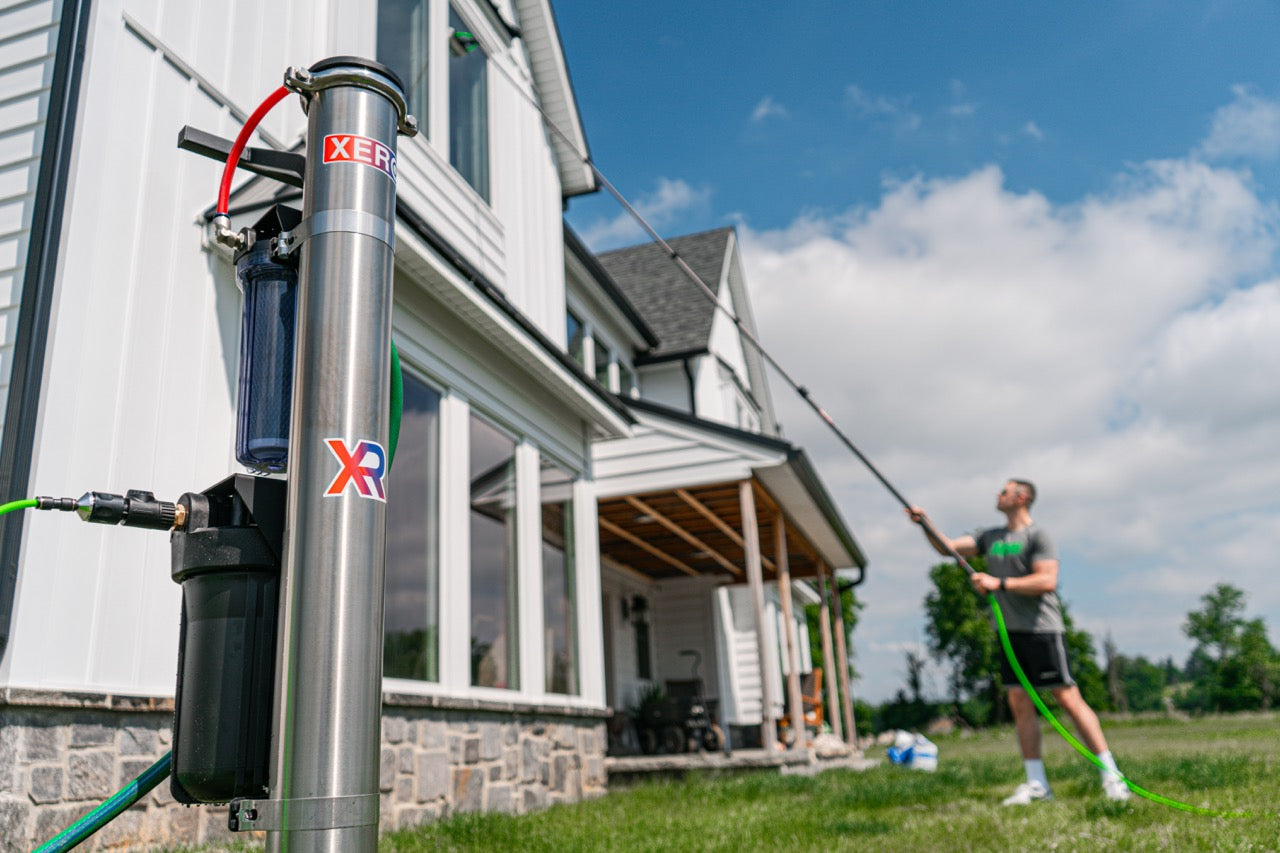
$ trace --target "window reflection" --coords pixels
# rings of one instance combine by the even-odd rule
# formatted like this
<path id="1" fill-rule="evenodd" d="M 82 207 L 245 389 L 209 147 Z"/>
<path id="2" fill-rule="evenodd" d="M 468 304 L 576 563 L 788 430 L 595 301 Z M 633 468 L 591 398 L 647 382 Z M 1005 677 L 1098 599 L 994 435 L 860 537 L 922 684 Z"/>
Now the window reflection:
<path id="1" fill-rule="evenodd" d="M 547 460 L 542 460 L 540 481 L 543 581 L 545 685 L 546 692 L 577 695 L 578 691 L 576 640 L 576 609 L 572 488 L 572 476 Z"/>
<path id="2" fill-rule="evenodd" d="M 388 478 L 384 653 L 384 676 L 437 682 L 438 678 L 438 594 L 439 418 L 440 394 L 408 374 L 404 376 L 401 430 L 394 462 L 394 471 Z"/>
<path id="3" fill-rule="evenodd" d="M 428 84 L 429 0 L 380 0 L 378 7 L 376 58 L 399 76 L 404 86 L 408 112 L 418 118 L 421 135 L 426 138 L 429 127 L 428 100 L 429 88 Z"/>
<path id="4" fill-rule="evenodd" d="M 470 454 L 471 654 L 472 685 L 514 689 L 518 687 L 518 664 L 516 593 L 516 572 L 515 441 L 473 415 L 470 420 Z"/>
<path id="5" fill-rule="evenodd" d="M 450 145 L 449 149 L 450 163 L 483 199 L 489 200 L 488 102 L 487 95 L 487 57 L 469 27 L 451 6 L 449 16 L 449 24 L 451 28 L 449 70 Z"/>

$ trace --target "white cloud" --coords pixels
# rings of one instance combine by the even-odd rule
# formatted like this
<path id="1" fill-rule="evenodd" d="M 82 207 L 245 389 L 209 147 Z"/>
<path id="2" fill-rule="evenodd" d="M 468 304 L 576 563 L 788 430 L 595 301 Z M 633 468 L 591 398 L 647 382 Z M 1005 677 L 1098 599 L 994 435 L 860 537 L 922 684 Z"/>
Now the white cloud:
<path id="1" fill-rule="evenodd" d="M 1022 127 L 1022 133 L 1037 142 L 1043 141 L 1045 137 L 1044 133 L 1034 121 L 1030 120 Z"/>
<path id="2" fill-rule="evenodd" d="M 909 98 L 892 98 L 882 95 L 874 95 L 866 92 L 857 85 L 849 85 L 845 91 L 845 105 L 860 117 L 872 120 L 887 120 L 898 132 L 909 132 L 918 130 L 922 122 L 920 116 L 911 110 Z"/>
<path id="3" fill-rule="evenodd" d="M 1280 156 L 1280 102 L 1265 98 L 1249 87 L 1235 85 L 1233 92 L 1235 100 L 1217 111 L 1213 119 L 1210 134 L 1201 146 L 1202 154 L 1211 159 L 1243 158 L 1270 161 Z"/>
<path id="4" fill-rule="evenodd" d="M 952 179 L 916 179 L 887 189 L 878 205 L 829 219 L 806 218 L 776 232 L 740 229 L 761 339 L 910 500 L 924 504 L 942 529 L 955 533 L 998 522 L 993 496 L 1005 477 L 1030 476 L 1043 489 L 1036 516 L 1056 535 L 1063 554 L 1063 590 L 1079 622 L 1097 634 L 1112 632 L 1122 652 L 1183 659 L 1188 647 L 1179 627 L 1200 596 L 1221 578 L 1249 592 L 1252 612 L 1280 628 L 1280 588 L 1270 580 L 1264 556 L 1280 531 L 1280 392 L 1280 284 L 1275 273 L 1280 218 L 1243 173 L 1187 159 L 1148 162 L 1119 177 L 1108 192 L 1059 206 L 1036 192 L 1012 192 L 995 166 Z M 868 699 L 885 699 L 902 685 L 900 645 L 919 642 L 928 567 L 938 560 L 892 499 L 789 390 L 774 386 L 774 396 L 790 438 L 807 449 L 872 561 L 860 595 L 868 603 L 855 636 Z"/>
<path id="5" fill-rule="evenodd" d="M 772 96 L 766 95 L 756 106 L 753 110 L 751 116 L 752 123 L 759 123 L 770 117 L 775 117 L 784 118 L 789 115 L 788 110 L 781 104 L 775 101 Z"/>
<path id="6" fill-rule="evenodd" d="M 633 204 L 638 213 L 655 228 L 662 230 L 684 214 L 705 209 L 712 195 L 709 187 L 695 187 L 680 179 L 664 178 L 659 179 L 656 189 L 639 197 Z M 583 228 L 580 234 L 583 241 L 594 251 L 602 251 L 642 240 L 647 237 L 646 232 L 626 210 L 612 218 L 599 220 Z"/>

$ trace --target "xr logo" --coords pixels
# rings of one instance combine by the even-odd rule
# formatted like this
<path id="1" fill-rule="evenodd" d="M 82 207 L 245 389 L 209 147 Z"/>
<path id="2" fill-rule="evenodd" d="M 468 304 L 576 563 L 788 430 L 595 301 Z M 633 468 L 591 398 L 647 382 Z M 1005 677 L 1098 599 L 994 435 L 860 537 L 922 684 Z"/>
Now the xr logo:
<path id="1" fill-rule="evenodd" d="M 374 441 L 361 440 L 349 451 L 344 439 L 331 438 L 324 441 L 342 467 L 325 492 L 325 496 L 341 496 L 349 484 L 353 484 L 360 496 L 369 499 L 386 502 L 383 478 L 386 468 L 386 455 L 382 446 Z"/>

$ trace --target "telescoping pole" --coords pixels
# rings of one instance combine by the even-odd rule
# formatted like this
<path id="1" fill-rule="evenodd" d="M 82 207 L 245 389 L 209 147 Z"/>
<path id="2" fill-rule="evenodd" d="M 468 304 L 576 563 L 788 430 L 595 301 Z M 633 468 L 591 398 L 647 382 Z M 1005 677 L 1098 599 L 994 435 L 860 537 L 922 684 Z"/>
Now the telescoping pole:
<path id="1" fill-rule="evenodd" d="M 391 71 L 376 63 L 351 57 L 335 57 L 288 73 L 287 86 L 303 95 L 309 119 L 302 224 L 286 239 L 301 248 L 287 506 L 272 747 L 272 799 L 255 803 L 268 834 L 268 849 L 296 851 L 375 851 L 379 816 L 379 776 L 390 352 L 397 133 L 414 133 L 414 120 L 407 115 L 402 85 Z"/>

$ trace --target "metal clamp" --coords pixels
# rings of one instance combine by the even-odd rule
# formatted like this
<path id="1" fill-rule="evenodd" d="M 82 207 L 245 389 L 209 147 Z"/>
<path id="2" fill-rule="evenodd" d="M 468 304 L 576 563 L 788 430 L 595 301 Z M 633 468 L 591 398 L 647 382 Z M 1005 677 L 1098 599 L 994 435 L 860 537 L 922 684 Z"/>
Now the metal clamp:
<path id="1" fill-rule="evenodd" d="M 281 232 L 273 243 L 273 253 L 279 257 L 287 256 L 313 237 L 323 233 L 342 232 L 359 234 L 379 240 L 394 249 L 394 225 L 385 219 L 369 213 L 352 209 L 330 209 L 316 212 L 302 221 L 299 225 L 290 231 Z"/>
<path id="2" fill-rule="evenodd" d="M 232 832 L 262 830 L 270 831 L 328 829 L 376 825 L 379 817 L 379 794 L 339 797 L 272 800 L 237 799 L 230 803 L 228 826 Z"/>
<path id="3" fill-rule="evenodd" d="M 415 136 L 419 131 L 418 120 L 408 112 L 404 94 L 393 84 L 371 71 L 356 68 L 340 71 L 329 69 L 314 73 L 304 67 L 290 66 L 284 74 L 284 85 L 292 91 L 303 96 L 304 100 L 312 93 L 337 86 L 355 86 L 377 92 L 392 101 L 397 111 L 397 126 L 399 133 L 409 137 Z"/>

